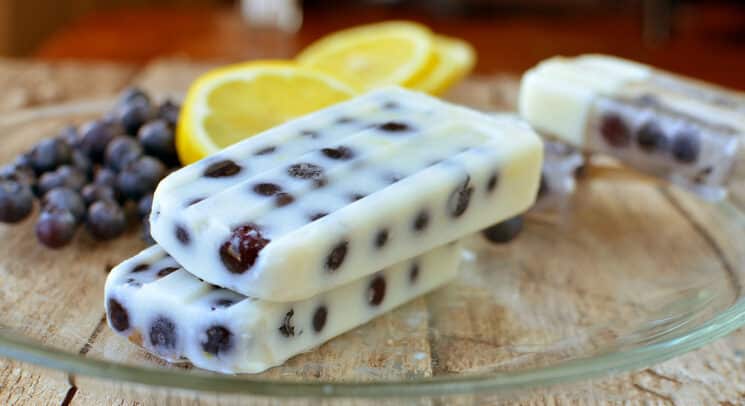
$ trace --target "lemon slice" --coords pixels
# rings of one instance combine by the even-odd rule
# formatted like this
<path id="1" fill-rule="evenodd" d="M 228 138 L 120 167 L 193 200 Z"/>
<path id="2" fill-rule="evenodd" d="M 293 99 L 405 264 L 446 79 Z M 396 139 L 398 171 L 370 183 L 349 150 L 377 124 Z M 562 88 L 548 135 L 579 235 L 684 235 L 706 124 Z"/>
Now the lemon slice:
<path id="1" fill-rule="evenodd" d="M 349 98 L 354 95 L 354 90 L 349 86 L 323 73 L 286 61 L 260 61 L 228 66 L 211 71 L 198 78 L 191 86 L 185 99 L 177 128 L 176 145 L 179 158 L 183 164 L 189 164 L 246 138 L 291 119 Z"/>
<path id="2" fill-rule="evenodd" d="M 438 95 L 443 93 L 453 85 L 465 77 L 472 70 L 476 59 L 473 47 L 468 43 L 460 39 L 442 36 L 437 35 L 434 39 L 433 45 L 434 63 L 432 67 L 426 74 L 417 81 L 411 84 L 411 88 Z"/>
<path id="3" fill-rule="evenodd" d="M 303 50 L 297 57 L 299 63 L 325 72 L 362 90 L 388 85 L 399 85 L 406 86 L 420 79 L 433 62 L 432 48 L 432 34 L 429 29 L 416 23 L 400 21 L 393 21 L 361 26 L 336 32 L 320 39 Z"/>

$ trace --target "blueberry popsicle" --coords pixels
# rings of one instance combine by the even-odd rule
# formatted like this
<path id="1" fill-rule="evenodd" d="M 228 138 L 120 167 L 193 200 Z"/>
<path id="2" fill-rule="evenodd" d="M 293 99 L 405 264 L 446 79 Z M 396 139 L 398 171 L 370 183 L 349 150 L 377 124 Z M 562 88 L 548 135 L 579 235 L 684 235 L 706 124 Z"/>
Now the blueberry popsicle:
<path id="1" fill-rule="evenodd" d="M 574 192 L 576 188 L 576 183 L 577 173 L 585 162 L 584 158 L 580 152 L 575 148 L 563 143 L 546 139 L 544 142 L 544 155 L 543 166 L 538 194 L 536 203 L 532 210 L 540 210 L 561 208 L 567 203 L 568 199 Z"/>
<path id="2" fill-rule="evenodd" d="M 337 288 L 300 301 L 288 302 L 274 302 L 243 296 L 200 280 L 184 270 L 158 246 L 152 246 L 114 268 L 106 281 L 105 303 L 108 322 L 113 330 L 162 358 L 174 362 L 187 360 L 200 368 L 227 373 L 255 373 L 280 364 L 296 354 L 306 351 L 387 311 L 444 284 L 456 275 L 460 251 L 457 243 L 450 243 Z"/>
<path id="3" fill-rule="evenodd" d="M 535 205 L 530 210 L 538 211 L 561 208 L 568 202 L 568 198 L 573 194 L 576 188 L 577 174 L 585 163 L 585 159 L 581 151 L 565 143 L 548 139 L 543 142 L 544 146 L 543 163 L 539 188 Z M 518 117 L 515 113 L 496 112 L 491 114 L 497 118 Z"/>
<path id="4" fill-rule="evenodd" d="M 289 301 L 307 298 L 424 252 L 526 210 L 535 201 L 542 161 L 542 144 L 537 134 L 516 118 L 494 118 L 418 93 L 389 87 L 262 133 L 179 171 L 162 181 L 155 194 L 151 220 L 153 238 L 190 273 L 211 283 L 250 296 L 273 301 Z M 276 146 L 277 159 L 254 162 L 253 152 L 270 144 Z M 313 144 L 293 145 L 303 131 L 318 134 Z M 214 181 L 221 185 L 205 187 L 207 197 L 195 203 L 190 199 L 202 192 L 201 186 Z"/>
<path id="5" fill-rule="evenodd" d="M 585 150 L 606 153 L 639 170 L 671 181 L 693 191 L 710 200 L 718 200 L 726 197 L 726 186 L 737 163 L 738 146 L 745 130 L 745 98 L 735 93 L 633 62 L 603 55 L 586 55 L 573 58 L 556 57 L 543 62 L 526 73 L 522 79 L 519 101 L 519 113 L 538 131 Z"/>

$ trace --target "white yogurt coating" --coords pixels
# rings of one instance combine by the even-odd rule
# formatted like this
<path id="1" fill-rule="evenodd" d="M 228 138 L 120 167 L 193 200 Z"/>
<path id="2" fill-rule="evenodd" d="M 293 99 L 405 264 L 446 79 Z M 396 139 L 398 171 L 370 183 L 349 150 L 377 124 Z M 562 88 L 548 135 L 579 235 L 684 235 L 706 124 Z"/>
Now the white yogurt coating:
<path id="1" fill-rule="evenodd" d="M 370 93 L 275 128 L 241 142 L 205 160 L 183 168 L 161 182 L 155 194 L 151 220 L 153 238 L 189 272 L 209 282 L 249 296 L 274 301 L 288 301 L 304 299 L 356 279 L 525 211 L 533 204 L 538 189 L 543 151 L 540 139 L 525 123 L 513 117 L 495 118 L 418 93 L 397 88 L 390 88 Z M 263 242 L 253 264 L 241 263 L 234 231 L 241 228 L 250 243 Z M 235 176 L 214 179 L 202 177 L 206 167 L 229 158 L 242 168 Z M 309 179 L 294 178 L 287 170 L 302 163 L 322 166 L 322 175 Z M 277 185 L 292 198 L 275 194 L 267 197 L 255 192 L 258 184 Z M 266 153 L 255 163 L 253 152 L 274 144 L 277 152 L 285 151 L 272 161 Z M 343 159 L 332 159 L 322 149 L 331 148 L 338 152 L 341 145 L 352 152 Z M 301 147 L 294 145 L 303 130 L 319 134 L 312 144 L 303 138 Z M 208 197 L 195 204 L 188 205 L 196 197 Z M 332 124 L 345 117 L 347 124 Z"/>
<path id="2" fill-rule="evenodd" d="M 709 200 L 722 200 L 726 195 L 726 188 L 738 151 L 740 140 L 745 132 L 745 97 L 713 86 L 678 76 L 637 63 L 603 55 L 586 55 L 573 58 L 556 57 L 541 63 L 523 76 L 519 100 L 519 113 L 538 131 L 587 151 L 607 153 L 636 169 L 666 179 L 691 190 Z"/>
<path id="3" fill-rule="evenodd" d="M 453 242 L 326 292 L 300 301 L 281 303 L 246 297 L 229 290 L 218 288 L 195 277 L 184 270 L 156 244 L 115 267 L 107 278 L 105 292 L 107 318 L 112 329 L 159 357 L 172 362 L 188 360 L 197 367 L 225 373 L 256 373 L 281 364 L 296 354 L 309 350 L 404 303 L 445 284 L 456 276 L 460 253 L 459 245 Z"/>

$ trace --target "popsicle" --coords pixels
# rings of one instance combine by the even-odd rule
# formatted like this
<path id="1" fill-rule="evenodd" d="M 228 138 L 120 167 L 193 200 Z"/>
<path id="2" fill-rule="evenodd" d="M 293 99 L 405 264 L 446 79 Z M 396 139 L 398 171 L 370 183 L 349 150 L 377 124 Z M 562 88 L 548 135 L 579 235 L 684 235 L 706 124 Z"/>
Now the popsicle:
<path id="1" fill-rule="evenodd" d="M 543 166 L 538 194 L 536 203 L 531 210 L 539 210 L 562 208 L 576 189 L 577 173 L 585 162 L 585 160 L 581 152 L 575 148 L 563 143 L 550 140 L 544 140 L 544 155 Z"/>
<path id="2" fill-rule="evenodd" d="M 538 188 L 542 157 L 542 141 L 528 126 L 516 118 L 495 118 L 421 94 L 395 87 L 373 92 L 282 125 L 241 142 L 213 156 L 182 169 L 162 181 L 156 191 L 150 220 L 153 238 L 190 273 L 209 282 L 252 297 L 275 301 L 289 301 L 307 298 L 422 253 L 524 211 L 533 204 Z"/>
<path id="3" fill-rule="evenodd" d="M 460 251 L 457 243 L 450 243 L 419 256 L 405 260 L 388 268 L 304 300 L 291 302 L 274 302 L 243 296 L 200 280 L 184 270 L 156 244 L 114 268 L 106 280 L 105 303 L 108 322 L 113 330 L 158 356 L 172 362 L 187 360 L 200 368 L 227 373 L 254 373 L 282 363 L 298 353 L 306 351 L 387 311 L 444 284 L 456 275 Z"/>
<path id="4" fill-rule="evenodd" d="M 745 97 L 739 94 L 633 62 L 603 55 L 586 55 L 573 58 L 556 57 L 543 62 L 526 73 L 522 79 L 519 100 L 519 113 L 538 131 L 584 150 L 605 153 L 640 171 L 669 180 L 693 191 L 710 200 L 720 200 L 726 196 L 726 185 L 736 164 L 740 140 L 745 132 Z"/>

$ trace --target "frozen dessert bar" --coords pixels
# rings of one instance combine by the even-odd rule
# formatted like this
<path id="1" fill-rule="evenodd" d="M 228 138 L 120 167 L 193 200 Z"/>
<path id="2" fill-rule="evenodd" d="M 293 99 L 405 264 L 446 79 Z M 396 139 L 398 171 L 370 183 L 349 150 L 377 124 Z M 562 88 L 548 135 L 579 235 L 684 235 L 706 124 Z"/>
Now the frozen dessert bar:
<path id="1" fill-rule="evenodd" d="M 585 158 L 580 150 L 565 143 L 549 139 L 543 141 L 544 148 L 542 169 L 537 199 L 531 210 L 557 209 L 563 206 L 576 189 L 577 176 L 585 163 Z M 489 114 L 496 118 L 518 118 L 519 116 L 514 113 L 495 112 Z"/>
<path id="2" fill-rule="evenodd" d="M 458 243 L 450 243 L 418 257 L 411 258 L 345 285 L 300 301 L 281 303 L 247 297 L 202 281 L 182 269 L 177 262 L 156 245 L 125 261 L 113 269 L 106 282 L 105 304 L 108 321 L 113 330 L 153 353 L 171 362 L 187 360 L 200 368 L 227 373 L 255 373 L 280 364 L 296 354 L 306 351 L 387 311 L 444 284 L 456 275 L 460 253 Z"/>
<path id="3" fill-rule="evenodd" d="M 250 138 L 204 160 L 181 169 L 161 182 L 155 193 L 151 221 L 153 238 L 190 273 L 211 283 L 253 297 L 274 301 L 290 301 L 308 298 L 454 240 L 526 210 L 533 204 L 538 188 L 542 157 L 542 142 L 528 126 L 516 118 L 494 118 L 414 92 L 389 87 L 287 123 Z"/>
<path id="4" fill-rule="evenodd" d="M 563 206 L 574 192 L 576 188 L 576 184 L 577 174 L 581 169 L 585 162 L 584 158 L 580 152 L 575 148 L 563 143 L 549 140 L 544 141 L 544 157 L 543 166 L 538 194 L 536 203 L 532 210 L 540 210 L 552 208 L 559 208 Z"/>
<path id="5" fill-rule="evenodd" d="M 736 161 L 739 140 L 745 132 L 745 97 L 713 86 L 664 72 L 642 64 L 602 55 L 586 55 L 573 58 L 556 57 L 543 62 L 526 73 L 522 79 L 519 101 L 519 113 L 538 131 L 588 151 L 606 153 L 639 170 L 663 178 L 690 189 L 711 200 L 718 200 L 726 195 L 725 185 Z"/>

